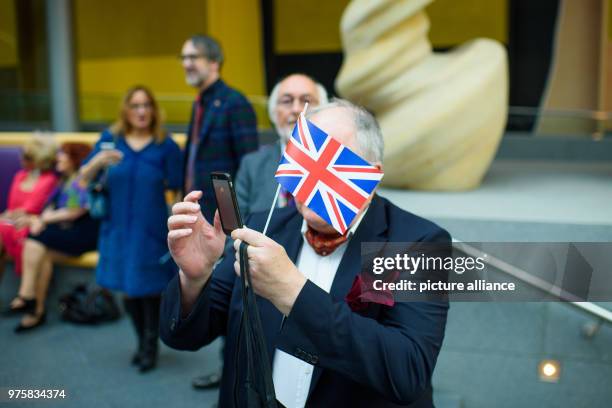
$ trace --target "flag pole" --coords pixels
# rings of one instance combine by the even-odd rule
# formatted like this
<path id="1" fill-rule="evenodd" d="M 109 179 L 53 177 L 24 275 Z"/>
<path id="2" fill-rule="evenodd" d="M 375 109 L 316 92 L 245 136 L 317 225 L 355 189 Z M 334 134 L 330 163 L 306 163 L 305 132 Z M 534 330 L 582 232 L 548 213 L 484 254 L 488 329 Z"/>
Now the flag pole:
<path id="1" fill-rule="evenodd" d="M 281 186 L 282 185 L 278 184 L 271 207 L 269 211 L 265 225 L 263 231 L 263 235 L 267 235 L 267 231 L 271 218 L 273 212 L 277 202 L 280 191 Z M 306 111 L 308 107 L 308 102 L 306 102 L 304 106 L 303 110 L 300 115 L 305 115 Z M 281 157 L 283 153 L 284 152 L 281 152 Z"/>
<path id="2" fill-rule="evenodd" d="M 263 232 L 264 235 L 267 235 L 267 231 L 271 217 L 275 207 L 276 207 L 276 203 L 279 195 L 281 185 L 279 184 L 278 184 L 274 198 L 271 208 L 270 208 Z"/>

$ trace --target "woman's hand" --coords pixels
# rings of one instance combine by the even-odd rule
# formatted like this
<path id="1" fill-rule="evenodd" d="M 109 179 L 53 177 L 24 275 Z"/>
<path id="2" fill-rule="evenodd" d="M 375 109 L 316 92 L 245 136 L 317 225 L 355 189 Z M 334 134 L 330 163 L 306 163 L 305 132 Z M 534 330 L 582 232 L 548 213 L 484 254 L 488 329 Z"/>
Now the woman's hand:
<path id="1" fill-rule="evenodd" d="M 41 219 L 43 218 L 35 216 L 30 219 L 30 234 L 34 236 L 36 236 L 40 234 L 46 227 L 46 223 Z"/>
<path id="2" fill-rule="evenodd" d="M 109 150 L 105 150 L 101 151 L 94 156 L 92 160 L 98 168 L 104 168 L 117 163 L 121 161 L 123 157 L 123 153 L 121 151 L 114 149 Z"/>
<path id="3" fill-rule="evenodd" d="M 28 214 L 23 210 L 21 209 L 17 209 L 15 210 L 7 210 L 1 214 L 0 213 L 0 218 L 7 220 L 14 223 L 21 217 Z"/>
<path id="4" fill-rule="evenodd" d="M 38 217 L 28 214 L 23 214 L 18 217 L 15 217 L 14 221 L 14 225 L 16 229 L 20 229 L 28 227 L 31 225 L 33 219 Z"/>
<path id="5" fill-rule="evenodd" d="M 81 178 L 81 184 L 84 186 L 96 177 L 97 174 L 103 169 L 109 166 L 117 163 L 121 161 L 123 157 L 123 153 L 121 151 L 114 149 L 109 150 L 103 150 L 96 154 L 89 162 L 82 166 L 79 171 Z"/>

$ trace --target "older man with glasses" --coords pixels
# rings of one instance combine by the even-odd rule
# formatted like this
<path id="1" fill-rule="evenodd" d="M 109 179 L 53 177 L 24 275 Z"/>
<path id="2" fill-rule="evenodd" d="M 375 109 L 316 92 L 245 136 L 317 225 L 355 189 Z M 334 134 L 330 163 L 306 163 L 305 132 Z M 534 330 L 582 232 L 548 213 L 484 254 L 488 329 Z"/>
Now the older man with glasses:
<path id="1" fill-rule="evenodd" d="M 268 100 L 268 111 L 269 117 L 280 139 L 272 145 L 262 146 L 258 151 L 247 154 L 242 161 L 235 180 L 235 185 L 238 202 L 244 219 L 251 213 L 269 209 L 272 203 L 277 186 L 274 176 L 276 170 L 286 143 L 296 123 L 299 113 L 303 110 L 306 103 L 312 108 L 328 102 L 327 92 L 323 86 L 312 78 L 304 74 L 291 74 L 277 83 L 273 89 Z M 292 196 L 282 189 L 277 202 L 278 207 L 292 205 Z"/>

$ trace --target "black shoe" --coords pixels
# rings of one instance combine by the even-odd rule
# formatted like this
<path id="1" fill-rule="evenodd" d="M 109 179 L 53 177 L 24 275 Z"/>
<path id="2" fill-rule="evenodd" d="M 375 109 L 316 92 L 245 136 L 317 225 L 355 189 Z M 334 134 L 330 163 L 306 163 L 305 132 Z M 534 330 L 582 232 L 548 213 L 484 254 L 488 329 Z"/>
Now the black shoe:
<path id="1" fill-rule="evenodd" d="M 131 360 L 131 364 L 136 366 L 140 365 L 141 359 L 141 354 L 140 349 L 139 351 L 135 352 Z"/>
<path id="2" fill-rule="evenodd" d="M 138 346 L 138 350 L 132 355 L 131 364 L 136 366 L 140 365 L 140 361 L 143 348 L 144 315 L 142 298 L 131 298 L 125 297 L 123 300 L 124 304 L 124 308 L 131 321 L 137 336 Z"/>
<path id="3" fill-rule="evenodd" d="M 158 351 L 159 325 L 160 296 L 149 296 L 142 298 L 143 314 L 143 326 L 142 343 L 140 354 L 139 369 L 141 373 L 149 371 L 155 367 L 157 363 Z"/>
<path id="4" fill-rule="evenodd" d="M 19 295 L 15 297 L 23 301 L 23 305 L 18 307 L 10 307 L 3 312 L 3 315 L 8 316 L 14 316 L 20 314 L 27 313 L 31 313 L 35 311 L 37 303 L 35 298 L 33 299 L 26 299 Z"/>
<path id="5" fill-rule="evenodd" d="M 220 384 L 222 376 L 222 372 L 217 372 L 210 374 L 196 377 L 192 380 L 192 384 L 193 388 L 198 389 L 206 389 L 217 388 Z"/>
<path id="6" fill-rule="evenodd" d="M 143 347 L 142 351 L 138 355 L 138 368 L 142 374 L 143 373 L 154 369 L 157 364 L 157 335 L 152 335 L 151 337 L 147 337 L 145 332 L 145 338 L 143 343 Z"/>
<path id="7" fill-rule="evenodd" d="M 147 372 L 155 368 L 157 363 L 157 353 L 155 352 L 153 353 L 143 353 L 140 357 L 138 362 L 139 370 L 142 373 Z"/>
<path id="8" fill-rule="evenodd" d="M 21 333 L 32 330 L 46 323 L 46 312 L 43 312 L 38 318 L 37 322 L 31 325 L 27 326 L 25 326 L 21 323 L 17 326 L 14 328 L 15 333 Z"/>
<path id="9" fill-rule="evenodd" d="M 143 341 L 143 346 L 142 350 L 138 355 L 138 361 L 139 371 L 142 373 L 149 371 L 156 367 L 158 354 L 158 337 L 157 332 L 151 331 L 145 331 Z"/>

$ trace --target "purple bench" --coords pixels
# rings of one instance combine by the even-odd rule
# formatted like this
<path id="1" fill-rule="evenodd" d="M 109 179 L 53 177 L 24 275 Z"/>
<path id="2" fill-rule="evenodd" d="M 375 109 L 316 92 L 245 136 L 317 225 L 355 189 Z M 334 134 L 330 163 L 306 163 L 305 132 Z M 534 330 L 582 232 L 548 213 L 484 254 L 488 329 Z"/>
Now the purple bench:
<path id="1" fill-rule="evenodd" d="M 21 169 L 21 157 L 22 151 L 21 147 L 11 146 L 0 146 L 0 213 L 6 209 L 9 191 L 12 180 L 17 171 Z"/>
<path id="2" fill-rule="evenodd" d="M 11 183 L 14 176 L 21 168 L 21 157 L 22 149 L 18 146 L 0 146 L 0 212 L 4 211 L 6 208 Z M 80 268 L 89 269 L 95 268 L 97 263 L 98 255 L 94 250 L 76 258 L 67 258 L 59 264 Z"/>

